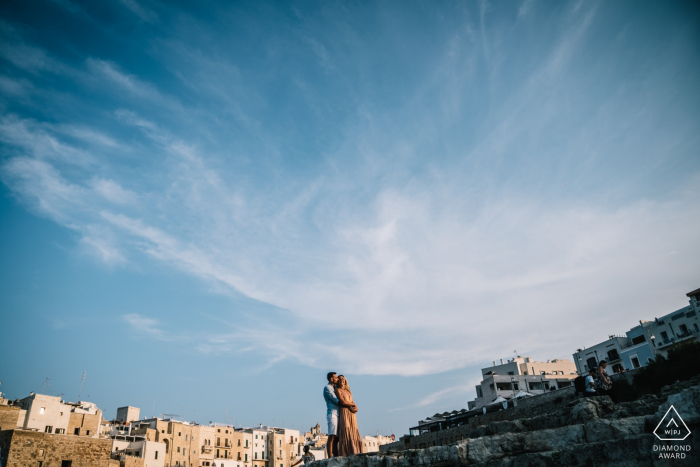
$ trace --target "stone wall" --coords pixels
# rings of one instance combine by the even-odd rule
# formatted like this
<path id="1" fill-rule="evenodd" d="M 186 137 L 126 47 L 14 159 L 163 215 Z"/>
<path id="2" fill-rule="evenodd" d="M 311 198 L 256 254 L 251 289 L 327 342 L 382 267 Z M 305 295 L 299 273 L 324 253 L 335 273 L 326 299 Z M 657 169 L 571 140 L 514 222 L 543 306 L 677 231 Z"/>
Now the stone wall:
<path id="1" fill-rule="evenodd" d="M 0 431 L 5 430 L 14 430 L 17 426 L 19 420 L 20 408 L 16 406 L 0 405 Z"/>
<path id="2" fill-rule="evenodd" d="M 99 409 L 96 414 L 84 414 L 72 412 L 70 413 L 68 426 L 65 433 L 69 435 L 88 436 L 95 436 L 99 434 L 99 428 L 102 413 Z"/>
<path id="3" fill-rule="evenodd" d="M 666 467 L 689 465 L 700 465 L 700 437 L 694 435 L 700 428 L 700 377 L 662 388 L 661 393 L 644 395 L 636 401 L 615 403 L 607 396 L 579 397 L 555 407 L 549 406 L 548 412 L 514 421 L 495 421 L 475 428 L 465 439 L 450 445 L 390 452 L 364 454 L 316 462 L 308 467 L 464 467 L 469 466 L 492 467 L 549 467 L 558 466 L 581 467 L 631 467 L 635 466 Z M 653 434 L 672 405 L 692 433 L 690 437 L 673 441 L 660 439 Z"/>
<path id="4" fill-rule="evenodd" d="M 119 461 L 110 459 L 111 451 L 111 440 L 51 434 L 39 432 L 20 430 L 0 431 L 0 447 L 5 456 L 2 467 L 18 467 L 35 466 L 41 461 L 43 467 L 61 467 L 62 461 L 67 460 L 72 461 L 72 467 L 119 467 Z"/>
<path id="5" fill-rule="evenodd" d="M 144 460 L 145 459 L 136 457 L 130 456 L 122 456 L 120 463 L 120 467 L 144 467 Z"/>
<path id="6" fill-rule="evenodd" d="M 379 451 L 400 451 L 406 449 L 421 449 L 438 446 L 444 446 L 465 440 L 472 431 L 480 426 L 486 426 L 493 422 L 512 421 L 527 417 L 534 417 L 550 411 L 576 398 L 575 388 L 571 386 L 532 397 L 515 400 L 516 406 L 495 412 L 484 414 L 479 413 L 460 426 L 416 436 L 403 437 L 398 441 L 380 447 Z M 633 377 L 637 370 L 611 376 L 613 381 L 625 381 L 632 385 Z"/>

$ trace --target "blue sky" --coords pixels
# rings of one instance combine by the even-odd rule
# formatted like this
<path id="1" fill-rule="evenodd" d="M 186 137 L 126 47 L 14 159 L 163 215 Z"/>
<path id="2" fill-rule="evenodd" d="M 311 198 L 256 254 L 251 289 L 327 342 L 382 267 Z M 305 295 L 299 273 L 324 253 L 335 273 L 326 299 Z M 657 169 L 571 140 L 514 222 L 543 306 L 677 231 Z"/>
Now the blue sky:
<path id="1" fill-rule="evenodd" d="M 570 358 L 574 350 L 686 305 L 685 293 L 699 287 L 700 237 L 700 51 L 699 10 L 694 2 L 201 2 L 22 0 L 0 5 L 0 352 L 7 357 L 0 368 L 1 391 L 22 398 L 50 376 L 51 391 L 75 401 L 83 371 L 88 371 L 83 393 L 112 416 L 119 405 L 140 406 L 143 414 L 176 413 L 192 420 L 309 427 L 323 420 L 322 388 L 327 370 L 345 373 L 355 391 L 361 433 L 403 433 L 419 419 L 437 412 L 464 408 L 473 396 L 479 368 L 516 352 L 539 359 Z"/>

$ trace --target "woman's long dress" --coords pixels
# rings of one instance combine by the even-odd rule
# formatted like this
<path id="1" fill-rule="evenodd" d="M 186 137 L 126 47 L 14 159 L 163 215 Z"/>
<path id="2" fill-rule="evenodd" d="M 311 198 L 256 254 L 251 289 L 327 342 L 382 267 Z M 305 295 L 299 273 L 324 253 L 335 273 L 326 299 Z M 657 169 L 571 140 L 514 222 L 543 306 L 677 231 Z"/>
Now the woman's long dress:
<path id="1" fill-rule="evenodd" d="M 338 428 L 338 456 L 342 457 L 362 453 L 362 443 L 358 428 L 355 414 L 349 408 L 341 406 L 339 411 Z M 343 404 L 353 404 L 353 398 L 351 393 L 343 389 L 337 388 L 336 392 L 339 399 Z"/>

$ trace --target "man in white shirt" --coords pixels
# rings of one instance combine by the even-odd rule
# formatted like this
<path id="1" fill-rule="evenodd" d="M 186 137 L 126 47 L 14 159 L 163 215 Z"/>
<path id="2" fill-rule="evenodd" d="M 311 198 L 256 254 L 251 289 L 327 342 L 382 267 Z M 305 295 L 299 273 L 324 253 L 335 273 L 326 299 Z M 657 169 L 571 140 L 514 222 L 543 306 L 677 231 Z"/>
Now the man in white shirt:
<path id="1" fill-rule="evenodd" d="M 591 368 L 587 377 L 585 378 L 586 388 L 584 393 L 586 397 L 590 397 L 598 395 L 595 384 L 595 380 L 596 370 Z"/>

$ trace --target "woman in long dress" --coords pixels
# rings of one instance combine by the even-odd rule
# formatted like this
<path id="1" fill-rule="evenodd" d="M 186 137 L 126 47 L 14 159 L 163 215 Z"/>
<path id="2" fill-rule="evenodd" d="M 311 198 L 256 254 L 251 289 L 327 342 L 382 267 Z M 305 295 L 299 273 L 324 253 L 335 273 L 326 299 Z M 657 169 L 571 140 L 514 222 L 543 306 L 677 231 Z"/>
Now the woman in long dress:
<path id="1" fill-rule="evenodd" d="M 342 457 L 362 453 L 362 443 L 357 424 L 355 412 L 345 406 L 354 404 L 352 393 L 349 385 L 345 377 L 340 374 L 338 383 L 336 387 L 336 395 L 341 402 L 339 411 L 338 426 L 338 456 Z"/>

